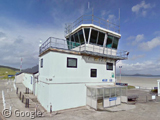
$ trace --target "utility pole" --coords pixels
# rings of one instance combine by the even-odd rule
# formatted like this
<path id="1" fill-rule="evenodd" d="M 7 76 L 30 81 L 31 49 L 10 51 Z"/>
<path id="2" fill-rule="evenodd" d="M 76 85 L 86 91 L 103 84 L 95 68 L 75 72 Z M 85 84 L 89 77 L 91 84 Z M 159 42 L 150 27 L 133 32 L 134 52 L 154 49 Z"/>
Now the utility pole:
<path id="1" fill-rule="evenodd" d="M 23 60 L 21 56 L 21 58 L 20 69 L 20 73 L 22 69 L 22 62 Z"/>
<path id="2" fill-rule="evenodd" d="M 121 70 L 122 66 L 119 66 L 120 70 L 120 84 L 121 82 Z"/>

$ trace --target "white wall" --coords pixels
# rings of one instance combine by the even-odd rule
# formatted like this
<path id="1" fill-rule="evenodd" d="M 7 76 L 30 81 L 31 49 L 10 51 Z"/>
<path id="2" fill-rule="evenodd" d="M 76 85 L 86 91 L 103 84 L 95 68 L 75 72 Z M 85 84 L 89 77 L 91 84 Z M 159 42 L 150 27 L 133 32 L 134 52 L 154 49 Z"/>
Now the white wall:
<path id="1" fill-rule="evenodd" d="M 20 74 L 15 76 L 15 83 L 22 83 L 24 77 L 24 73 L 22 73 Z"/>
<path id="2" fill-rule="evenodd" d="M 107 59 L 101 59 L 90 57 L 85 57 L 80 55 L 66 54 L 58 52 L 50 52 L 46 54 L 39 58 L 39 62 L 43 57 L 43 68 L 39 67 L 39 75 L 38 92 L 38 96 L 37 94 L 38 99 L 44 108 L 46 108 L 48 112 L 50 110 L 49 106 L 52 105 L 52 108 L 54 111 L 59 110 L 82 106 L 86 105 L 86 85 L 99 85 L 97 84 L 113 85 L 115 81 L 115 61 Z M 67 68 L 67 57 L 76 58 L 77 58 L 77 68 Z M 111 62 L 114 64 L 113 71 L 107 70 L 106 69 L 106 62 Z M 95 78 L 91 78 L 90 75 L 90 69 L 97 69 L 97 77 Z M 103 78 L 108 80 L 107 82 L 102 82 Z M 112 79 L 112 82 L 109 82 L 109 78 L 110 79 Z M 114 72 L 114 78 L 111 77 Z"/>
<path id="3" fill-rule="evenodd" d="M 33 91 L 33 75 L 32 74 L 24 73 L 23 82 L 21 82 L 25 85 L 24 86 L 28 88 L 32 91 Z"/>
<path id="4" fill-rule="evenodd" d="M 33 84 L 33 89 L 35 89 L 35 92 L 33 92 L 35 96 L 37 96 L 38 92 L 37 92 L 37 89 L 38 89 L 38 77 L 39 77 L 39 73 L 34 74 L 34 79 L 33 82 L 34 82 L 34 84 Z M 35 86 L 34 86 L 35 83 Z M 34 88 L 35 87 L 35 88 Z"/>
<path id="5" fill-rule="evenodd" d="M 77 47 L 72 49 L 72 50 L 79 51 L 84 51 L 85 50 L 98 53 L 110 55 L 116 56 L 117 54 L 117 50 L 116 49 L 108 48 L 104 48 L 100 46 L 89 44 L 84 44 L 82 45 Z"/>

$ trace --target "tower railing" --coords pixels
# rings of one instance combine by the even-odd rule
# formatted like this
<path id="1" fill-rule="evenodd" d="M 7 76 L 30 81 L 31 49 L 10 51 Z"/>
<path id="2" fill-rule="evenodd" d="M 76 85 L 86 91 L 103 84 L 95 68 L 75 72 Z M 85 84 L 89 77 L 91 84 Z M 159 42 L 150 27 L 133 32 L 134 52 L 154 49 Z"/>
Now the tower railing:
<path id="1" fill-rule="evenodd" d="M 126 59 L 128 58 L 127 51 L 120 50 L 109 48 L 104 47 L 100 46 L 93 45 L 87 44 L 82 43 L 82 44 L 74 42 L 69 41 L 62 39 L 51 37 L 50 37 L 40 46 L 39 51 L 40 56 L 43 52 L 44 52 L 48 50 L 50 48 L 60 49 L 63 50 L 74 51 L 88 54 L 100 56 L 108 56 L 112 58 L 118 58 L 116 57 Z"/>
<path id="2" fill-rule="evenodd" d="M 120 33 L 120 25 L 118 25 L 113 23 L 108 20 L 103 19 L 98 17 L 94 15 L 82 15 L 82 16 L 75 20 L 73 23 L 65 24 L 65 35 L 68 35 L 69 34 L 76 28 L 80 25 L 83 24 L 93 24 L 106 29 L 113 31 L 117 33 Z"/>

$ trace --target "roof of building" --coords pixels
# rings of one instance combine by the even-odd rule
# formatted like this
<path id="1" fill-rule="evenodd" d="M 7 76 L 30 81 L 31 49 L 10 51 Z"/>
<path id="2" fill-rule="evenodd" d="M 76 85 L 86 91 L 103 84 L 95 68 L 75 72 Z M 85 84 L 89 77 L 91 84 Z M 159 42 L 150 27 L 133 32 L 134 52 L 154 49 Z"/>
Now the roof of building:
<path id="1" fill-rule="evenodd" d="M 39 65 L 37 65 L 31 68 L 28 68 L 24 70 L 23 70 L 20 72 L 15 74 L 18 75 L 22 73 L 24 73 L 35 74 L 39 72 Z"/>

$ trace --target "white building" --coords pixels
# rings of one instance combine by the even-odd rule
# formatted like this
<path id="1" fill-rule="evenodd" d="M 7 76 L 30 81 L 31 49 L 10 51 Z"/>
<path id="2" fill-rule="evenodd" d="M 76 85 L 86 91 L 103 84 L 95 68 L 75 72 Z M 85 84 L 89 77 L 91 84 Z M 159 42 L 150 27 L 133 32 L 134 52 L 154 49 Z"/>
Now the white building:
<path id="1" fill-rule="evenodd" d="M 121 51 L 117 50 L 118 46 L 119 40 L 121 36 L 119 32 L 119 26 L 116 25 L 104 20 L 98 18 L 100 23 L 96 24 L 97 23 L 93 22 L 95 17 L 91 16 L 93 18 L 91 22 L 93 24 L 85 24 L 86 22 L 85 16 L 81 17 L 72 24 L 66 26 L 66 40 L 51 37 L 41 45 L 40 49 L 39 58 L 39 74 L 37 90 L 37 97 L 39 101 L 46 110 L 50 112 L 50 108 L 52 105 L 52 110 L 54 111 L 72 108 L 86 105 L 86 92 L 87 86 L 98 85 L 115 85 L 116 65 L 116 60 L 124 60 L 128 58 L 128 53 L 125 51 Z"/>
<path id="2" fill-rule="evenodd" d="M 29 69 L 23 70 L 21 71 L 23 72 L 21 72 L 17 74 L 16 74 L 15 78 L 15 82 L 16 84 L 20 84 L 23 83 L 23 84 L 27 89 L 28 87 L 30 91 L 33 92 L 34 95 L 37 95 L 37 76 L 39 75 L 38 70 L 38 66 L 36 66 L 34 67 Z"/>

